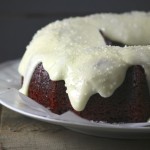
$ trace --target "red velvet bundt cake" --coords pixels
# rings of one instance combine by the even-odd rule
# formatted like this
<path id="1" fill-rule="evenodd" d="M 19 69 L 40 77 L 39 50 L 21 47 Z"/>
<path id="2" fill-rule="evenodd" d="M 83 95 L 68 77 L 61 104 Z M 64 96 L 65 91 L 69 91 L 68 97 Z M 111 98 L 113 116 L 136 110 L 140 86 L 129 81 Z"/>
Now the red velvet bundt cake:
<path id="1" fill-rule="evenodd" d="M 150 97 L 149 93 L 150 79 L 150 46 L 142 46 L 150 44 L 150 14 L 142 12 L 131 12 L 133 13 L 115 14 L 97 14 L 89 16 L 65 19 L 61 21 L 57 21 L 48 25 L 42 29 L 38 31 L 29 45 L 19 67 L 19 71 L 23 78 L 23 84 L 20 91 L 39 103 L 48 108 L 54 113 L 58 114 L 62 114 L 67 111 L 70 110 L 80 116 L 89 120 L 112 122 L 146 122 L 150 116 Z M 132 45 L 140 45 L 138 46 L 130 46 Z"/>

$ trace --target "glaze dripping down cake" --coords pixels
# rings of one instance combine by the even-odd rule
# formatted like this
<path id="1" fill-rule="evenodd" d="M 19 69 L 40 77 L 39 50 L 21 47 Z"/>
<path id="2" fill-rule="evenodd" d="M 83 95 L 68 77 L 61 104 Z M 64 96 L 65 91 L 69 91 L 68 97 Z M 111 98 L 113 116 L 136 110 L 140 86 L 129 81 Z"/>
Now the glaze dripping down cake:
<path id="1" fill-rule="evenodd" d="M 51 23 L 37 32 L 28 46 L 19 66 L 19 72 L 23 78 L 23 83 L 20 92 L 28 96 L 39 103 L 48 108 L 54 113 L 61 114 L 69 110 L 82 117 L 89 120 L 111 122 L 144 122 L 148 120 L 150 116 L 150 97 L 149 93 L 150 85 L 150 22 L 150 13 L 138 12 L 130 12 L 132 13 L 114 14 L 110 13 L 106 14 L 95 14 L 90 16 L 69 18 Z"/>

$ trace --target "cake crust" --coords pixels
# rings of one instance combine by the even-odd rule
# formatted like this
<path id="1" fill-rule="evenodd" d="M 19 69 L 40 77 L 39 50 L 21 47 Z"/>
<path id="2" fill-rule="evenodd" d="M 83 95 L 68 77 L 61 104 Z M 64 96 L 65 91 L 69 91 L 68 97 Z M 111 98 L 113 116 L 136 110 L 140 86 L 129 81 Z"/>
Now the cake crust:
<path id="1" fill-rule="evenodd" d="M 28 96 L 44 106 L 50 109 L 54 113 L 61 114 L 69 110 L 73 111 L 75 113 L 80 116 L 89 120 L 98 121 L 104 121 L 112 123 L 115 122 L 143 122 L 147 121 L 150 116 L 150 100 L 149 91 L 144 70 L 141 66 L 133 66 L 128 69 L 125 79 L 121 86 L 115 91 L 113 95 L 107 98 L 102 98 L 99 94 L 95 94 L 91 96 L 84 110 L 82 111 L 75 111 L 72 107 L 69 100 L 68 96 L 66 92 L 65 81 L 54 81 L 50 80 L 48 73 L 46 72 L 41 62 L 36 68 L 32 76 L 28 92 Z"/>

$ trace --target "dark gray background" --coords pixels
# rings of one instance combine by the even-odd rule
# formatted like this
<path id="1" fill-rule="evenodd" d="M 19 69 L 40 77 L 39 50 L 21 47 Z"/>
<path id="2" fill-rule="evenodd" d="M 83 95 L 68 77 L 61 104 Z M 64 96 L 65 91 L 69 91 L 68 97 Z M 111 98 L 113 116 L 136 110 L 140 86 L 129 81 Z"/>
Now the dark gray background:
<path id="1" fill-rule="evenodd" d="M 20 58 L 23 54 L 25 50 L 26 45 L 28 44 L 36 30 L 49 23 L 57 19 L 61 19 L 66 17 L 79 15 L 80 16 L 89 14 L 93 13 L 104 12 L 124 12 L 133 10 L 148 11 L 150 10 L 150 0 L 0 0 L 0 57 L 0 62 L 1 62 L 13 59 Z"/>

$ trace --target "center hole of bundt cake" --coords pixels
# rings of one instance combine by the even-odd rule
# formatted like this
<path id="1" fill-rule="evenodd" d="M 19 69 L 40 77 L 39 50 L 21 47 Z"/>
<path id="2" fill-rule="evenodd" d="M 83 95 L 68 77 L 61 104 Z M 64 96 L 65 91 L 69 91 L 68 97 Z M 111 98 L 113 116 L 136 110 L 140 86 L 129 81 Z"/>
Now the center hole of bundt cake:
<path id="1" fill-rule="evenodd" d="M 99 30 L 101 31 L 99 31 L 103 38 L 106 44 L 106 45 L 117 46 L 124 47 L 126 45 L 124 44 L 123 43 L 112 40 L 103 33 L 103 31 Z"/>

